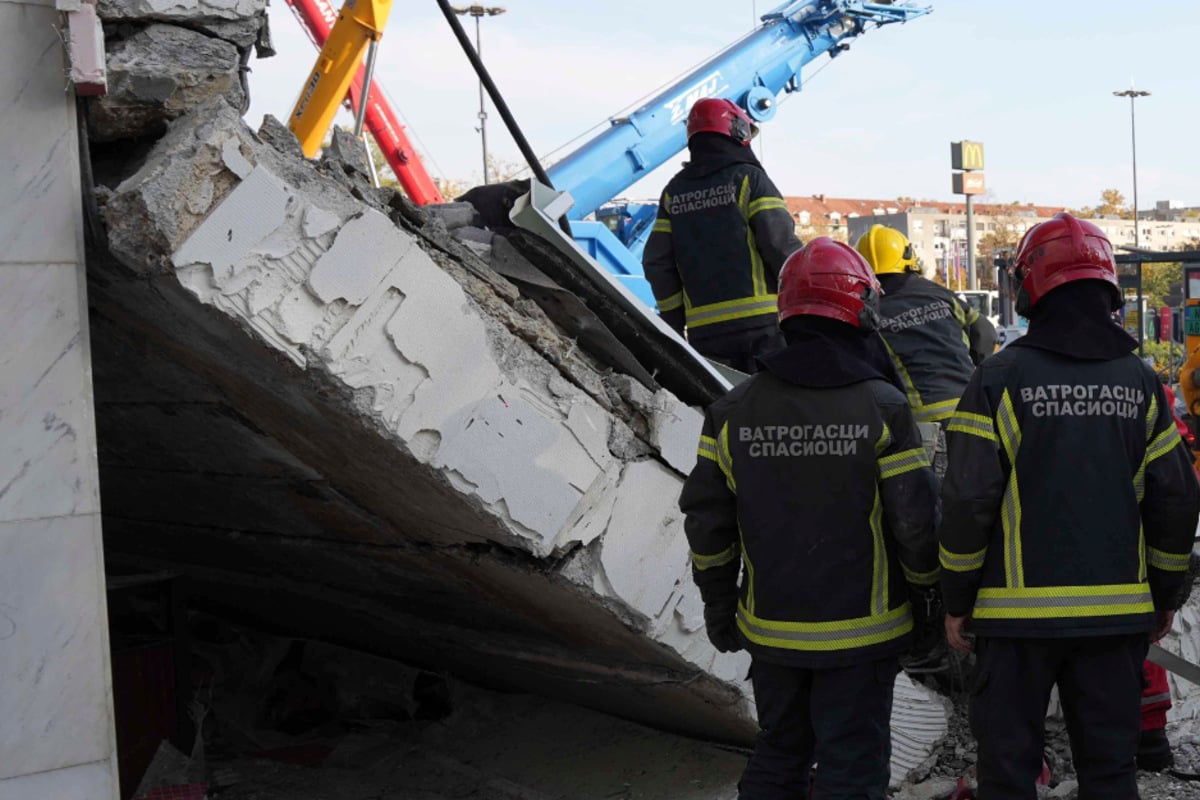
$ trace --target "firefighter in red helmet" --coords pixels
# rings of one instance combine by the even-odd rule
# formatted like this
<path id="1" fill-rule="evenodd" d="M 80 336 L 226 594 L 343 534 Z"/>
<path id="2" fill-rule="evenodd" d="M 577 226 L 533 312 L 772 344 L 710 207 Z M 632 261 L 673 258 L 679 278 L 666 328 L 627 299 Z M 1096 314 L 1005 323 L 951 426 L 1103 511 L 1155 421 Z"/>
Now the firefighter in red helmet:
<path id="1" fill-rule="evenodd" d="M 660 198 L 657 217 L 643 255 L 643 269 L 655 296 L 659 314 L 702 355 L 748 373 L 757 368 L 753 357 L 783 344 L 777 328 L 776 299 L 779 272 L 785 259 L 802 245 L 794 234 L 794 222 L 780 194 L 749 147 L 756 128 L 744 110 L 728 99 L 708 98 L 697 101 L 686 118 L 690 161 L 669 181 Z"/>
<path id="2" fill-rule="evenodd" d="M 913 627 L 909 591 L 936 584 L 937 484 L 910 409 L 877 333 L 879 284 L 865 260 L 851 247 L 821 236 L 787 259 L 780 279 L 779 316 L 786 347 L 759 357 L 760 370 L 710 407 L 705 415 L 695 468 L 686 481 L 680 498 L 696 583 L 702 593 L 707 634 L 718 651 L 749 650 L 760 734 L 739 785 L 742 800 L 790 800 L 807 796 L 810 766 L 817 763 L 815 797 L 884 799 L 889 777 L 890 719 L 893 683 Z"/>
<path id="3" fill-rule="evenodd" d="M 1122 304 L 1112 249 L 1100 228 L 1064 213 L 1031 228 L 1022 239 L 1012 267 L 1018 312 L 1030 319 L 1029 333 L 978 366 L 948 427 L 949 465 L 943 488 L 944 520 L 939 532 L 947 637 L 952 647 L 969 651 L 968 629 L 975 635 L 976 666 L 969 718 L 978 743 L 979 794 L 988 800 L 1033 799 L 1042 759 L 1043 723 L 1051 688 L 1057 684 L 1071 742 L 1081 800 L 1137 797 L 1135 754 L 1139 738 L 1143 663 L 1149 643 L 1169 630 L 1189 560 L 1200 503 L 1200 491 L 1163 387 L 1152 370 L 1132 353 L 1137 343 L 1112 322 L 1111 312 Z"/>

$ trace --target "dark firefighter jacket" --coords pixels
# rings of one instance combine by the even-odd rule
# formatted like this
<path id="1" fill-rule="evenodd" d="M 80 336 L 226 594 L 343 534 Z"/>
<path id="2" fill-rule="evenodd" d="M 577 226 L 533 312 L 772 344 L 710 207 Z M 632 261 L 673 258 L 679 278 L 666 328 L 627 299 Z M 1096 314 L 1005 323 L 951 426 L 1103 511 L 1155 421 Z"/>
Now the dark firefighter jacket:
<path id="1" fill-rule="evenodd" d="M 760 360 L 764 369 L 707 409 L 696 462 L 679 499 L 693 561 L 693 576 L 707 607 L 736 599 L 736 625 L 753 657 L 796 666 L 839 666 L 894 655 L 906 650 L 912 619 L 905 580 L 922 587 L 935 584 L 938 573 L 934 529 L 937 517 L 937 483 L 903 394 L 877 372 L 847 370 L 845 357 L 831 370 L 815 370 L 810 362 L 830 360 L 818 341 L 814 361 L 794 344 Z"/>
<path id="2" fill-rule="evenodd" d="M 976 371 L 948 427 L 949 465 L 943 489 L 944 519 L 939 536 L 944 600 L 948 614 L 972 616 L 972 629 L 982 635 L 1052 637 L 1150 631 L 1155 609 L 1168 609 L 1187 569 L 1200 506 L 1200 490 L 1160 382 L 1150 368 L 1129 352 L 1104 360 L 1088 360 L 1041 348 L 1036 340 L 1009 347 L 985 361 Z"/>
<path id="3" fill-rule="evenodd" d="M 750 163 L 729 163 L 703 175 L 686 168 L 668 183 L 660 200 L 657 218 L 643 255 L 643 268 L 657 301 L 657 309 L 664 320 L 681 333 L 686 325 L 689 341 L 694 343 L 745 329 L 776 325 L 778 275 L 787 256 L 802 246 L 794 233 L 794 222 L 781 195 L 761 167 Z"/>
<path id="4" fill-rule="evenodd" d="M 950 417 L 977 364 L 995 351 L 996 331 L 989 321 L 947 289 L 915 273 L 879 275 L 884 292 L 880 300 L 880 332 L 888 346 L 903 381 L 910 405 L 918 422 L 942 422 Z"/>

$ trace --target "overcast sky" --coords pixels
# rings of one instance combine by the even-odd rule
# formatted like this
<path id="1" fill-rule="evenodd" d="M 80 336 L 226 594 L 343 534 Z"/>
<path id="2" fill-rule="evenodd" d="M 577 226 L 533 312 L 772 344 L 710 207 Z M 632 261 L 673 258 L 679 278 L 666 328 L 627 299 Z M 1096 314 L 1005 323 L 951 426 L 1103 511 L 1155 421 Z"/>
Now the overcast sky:
<path id="1" fill-rule="evenodd" d="M 989 201 L 1079 206 L 1098 204 L 1102 189 L 1113 187 L 1132 198 L 1130 100 L 1111 96 L 1134 81 L 1153 95 L 1136 101 L 1139 206 L 1146 209 L 1159 199 L 1200 207 L 1200 96 L 1195 59 L 1200 46 L 1200 4 L 1193 0 L 930 0 L 932 15 L 865 33 L 836 61 L 823 56 L 803 69 L 804 90 L 786 99 L 756 144 L 769 173 L 785 195 L 823 194 L 834 197 L 952 199 L 948 142 L 966 139 L 984 142 Z M 694 67 L 748 31 L 758 15 L 777 5 L 770 0 L 498 0 L 508 13 L 482 20 L 483 57 L 534 149 L 541 155 L 570 153 L 562 146 Z M 380 50 L 376 76 L 406 123 L 431 175 L 477 182 L 481 177 L 477 79 L 433 0 L 395 0 Z M 284 0 L 274 0 L 269 11 L 277 57 L 252 61 L 252 104 L 246 120 L 255 128 L 267 112 L 285 121 L 317 53 Z M 683 153 L 624 194 L 631 198 L 654 198 L 685 157 Z M 494 110 L 488 124 L 489 151 L 504 161 L 522 161 Z M 463 18 L 473 38 L 473 20 Z"/>

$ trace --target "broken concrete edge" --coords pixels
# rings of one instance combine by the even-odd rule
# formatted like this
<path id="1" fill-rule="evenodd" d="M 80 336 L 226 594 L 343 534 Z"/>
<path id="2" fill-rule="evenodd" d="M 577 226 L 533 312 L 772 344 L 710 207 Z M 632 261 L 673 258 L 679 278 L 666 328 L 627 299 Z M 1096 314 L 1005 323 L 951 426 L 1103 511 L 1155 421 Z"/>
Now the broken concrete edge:
<path id="1" fill-rule="evenodd" d="M 101 19 L 111 26 L 122 24 L 133 26 L 162 23 L 193 30 L 244 48 L 270 40 L 266 0 L 233 0 L 229 2 L 214 2 L 210 0 L 182 3 L 172 0 L 97 0 L 97 10 Z"/>
<path id="2" fill-rule="evenodd" d="M 90 99 L 88 105 L 89 136 L 95 141 L 117 141 L 158 135 L 170 121 L 215 97 L 223 97 L 240 108 L 247 100 L 242 71 L 242 55 L 234 44 L 178 25 L 152 23 L 125 38 L 107 41 L 108 94 Z"/>
<path id="3" fill-rule="evenodd" d="M 682 597 L 692 595 L 685 539 L 675 499 L 699 430 L 700 414 L 665 393 L 636 392 L 617 376 L 612 387 L 585 362 L 558 354 L 569 348 L 548 322 L 523 313 L 452 259 L 432 258 L 421 240 L 409 237 L 380 213 L 354 202 L 337 183 L 259 143 L 227 104 L 219 100 L 176 122 L 139 171 L 119 185 L 104 207 L 113 254 L 128 268 L 143 276 L 174 277 L 199 301 L 224 313 L 261 342 L 349 393 L 348 402 L 368 425 L 503 522 L 508 534 L 497 541 L 543 558 L 580 544 L 606 538 L 599 561 L 606 576 L 589 581 L 589 588 L 615 600 L 628 624 L 667 632 Z M 509 450 L 506 461 L 480 473 L 475 462 L 488 445 L 445 441 L 437 426 L 507 425 L 510 435 L 525 424 L 519 416 L 512 427 L 513 406 L 534 422 L 548 413 L 561 419 L 562 432 L 542 427 L 551 440 L 528 452 Z M 628 417 L 642 416 L 659 459 L 622 461 L 609 443 L 637 435 L 609 412 L 618 409 Z M 528 482 L 540 457 L 550 455 L 560 474 L 531 495 L 502 477 L 515 464 L 529 465 L 518 482 Z M 429 378 L 431 361 L 447 385 L 419 411 L 435 422 L 406 422 Z M 640 541 L 651 519 L 664 540 L 660 558 L 646 558 Z M 589 503 L 609 504 L 622 523 L 618 532 L 597 525 Z M 702 615 L 693 607 L 676 648 L 688 649 Z M 491 353 L 482 377 L 464 369 L 467 354 Z M 381 352 L 392 362 L 392 383 L 370 374 Z M 702 636 L 692 659 L 709 668 L 715 654 Z M 457 344 L 449 358 L 428 341 L 430 331 Z M 414 320 L 397 313 L 408 297 L 419 298 Z M 455 417 L 441 412 L 464 398 L 476 398 Z M 380 349 L 356 350 L 369 334 L 377 337 Z M 302 201 L 305 190 L 320 198 L 320 205 Z M 463 316 L 455 324 L 446 315 L 456 308 Z"/>

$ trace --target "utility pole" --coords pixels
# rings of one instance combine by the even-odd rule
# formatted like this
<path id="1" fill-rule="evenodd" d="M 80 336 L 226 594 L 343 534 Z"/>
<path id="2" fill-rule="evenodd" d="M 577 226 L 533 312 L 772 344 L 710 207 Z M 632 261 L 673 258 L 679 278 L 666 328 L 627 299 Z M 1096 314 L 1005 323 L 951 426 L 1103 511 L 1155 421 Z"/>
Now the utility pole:
<path id="1" fill-rule="evenodd" d="M 476 52 L 482 60 L 482 54 L 480 28 L 480 19 L 484 16 L 494 16 L 505 13 L 506 9 L 499 7 L 489 7 L 479 4 L 475 4 L 468 6 L 452 8 L 457 15 L 468 15 L 475 18 L 476 46 Z M 487 116 L 483 80 L 479 80 L 479 126 L 478 130 L 481 136 L 483 169 L 483 184 L 490 184 L 486 127 Z"/>
<path id="2" fill-rule="evenodd" d="M 1136 141 L 1135 102 L 1138 97 L 1150 96 L 1149 91 L 1135 89 L 1131 78 L 1131 87 L 1126 90 L 1113 92 L 1114 96 L 1130 98 L 1132 161 L 1133 195 L 1134 249 L 1136 253 L 1140 248 L 1140 224 L 1138 216 L 1138 202 L 1136 156 Z M 1141 330 L 1138 337 L 1139 345 L 1139 356 L 1144 355 L 1143 339 L 1146 327 L 1142 280 L 1142 261 L 1137 261 L 1137 304 L 1138 324 Z"/>

